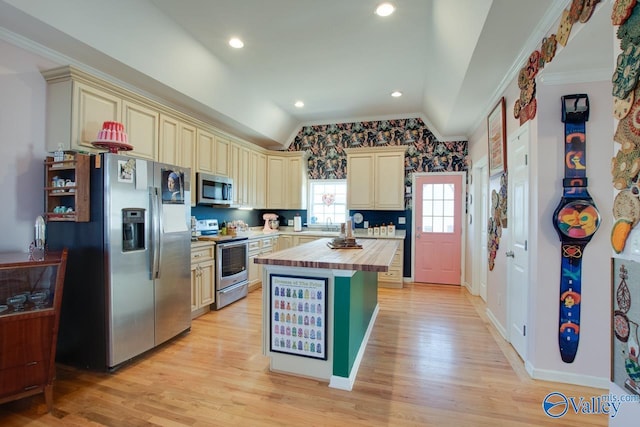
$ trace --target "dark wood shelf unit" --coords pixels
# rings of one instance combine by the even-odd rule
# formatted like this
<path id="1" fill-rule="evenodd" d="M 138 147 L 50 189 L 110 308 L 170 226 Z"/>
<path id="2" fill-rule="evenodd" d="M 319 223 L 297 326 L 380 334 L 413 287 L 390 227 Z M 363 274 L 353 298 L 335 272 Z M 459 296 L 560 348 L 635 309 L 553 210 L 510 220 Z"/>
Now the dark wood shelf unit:
<path id="1" fill-rule="evenodd" d="M 0 314 L 0 404 L 37 394 L 43 393 L 48 412 L 53 408 L 53 383 L 55 376 L 55 356 L 63 288 L 67 259 L 67 248 L 59 252 L 46 253 L 44 260 L 38 261 L 30 259 L 29 253 L 0 253 L 0 306 L 3 310 Z M 15 311 L 13 306 L 5 304 L 10 295 L 48 290 L 48 297 L 43 308 L 35 308 L 34 304 L 27 301 L 23 311 Z"/>
<path id="2" fill-rule="evenodd" d="M 90 200 L 89 196 L 90 186 L 90 155 L 79 153 L 73 153 L 73 159 L 66 159 L 62 161 L 54 161 L 53 157 L 47 157 L 45 161 L 45 216 L 47 221 L 61 221 L 84 222 L 90 221 Z M 75 185 L 60 187 L 52 186 L 53 177 L 71 181 Z M 56 212 L 60 207 L 72 208 L 70 212 Z"/>

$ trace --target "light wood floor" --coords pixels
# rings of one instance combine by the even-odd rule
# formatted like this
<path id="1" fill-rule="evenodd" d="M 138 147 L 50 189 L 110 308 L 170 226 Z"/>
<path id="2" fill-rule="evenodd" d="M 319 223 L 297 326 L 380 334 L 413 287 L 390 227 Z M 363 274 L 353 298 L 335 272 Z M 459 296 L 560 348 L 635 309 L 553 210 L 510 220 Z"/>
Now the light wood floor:
<path id="1" fill-rule="evenodd" d="M 607 390 L 587 388 L 528 379 L 519 358 L 486 321 L 483 302 L 457 287 L 410 284 L 403 289 L 380 289 L 380 311 L 353 390 L 349 392 L 329 388 L 326 383 L 268 372 L 268 359 L 261 355 L 261 292 L 257 291 L 218 312 L 211 312 L 193 321 L 191 332 L 111 374 L 90 372 L 59 366 L 54 391 L 54 412 L 45 414 L 43 397 L 38 396 L 0 405 L 0 426 L 80 426 L 95 425 L 118 426 L 514 426 L 536 425 L 606 426 L 609 420 L 603 415 L 575 415 L 571 410 L 561 419 L 551 419 L 542 411 L 542 401 L 548 393 L 556 391 L 572 396 L 589 398 L 606 394 Z"/>

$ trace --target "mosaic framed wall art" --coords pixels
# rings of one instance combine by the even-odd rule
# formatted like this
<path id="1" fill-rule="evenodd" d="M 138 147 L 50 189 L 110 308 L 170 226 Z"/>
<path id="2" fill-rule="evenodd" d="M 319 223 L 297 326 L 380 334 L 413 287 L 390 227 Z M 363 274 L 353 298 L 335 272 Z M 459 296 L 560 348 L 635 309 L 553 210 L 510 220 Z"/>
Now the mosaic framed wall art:
<path id="1" fill-rule="evenodd" d="M 612 325 L 613 329 L 612 340 L 612 355 L 611 380 L 619 386 L 635 394 L 640 396 L 640 366 L 639 362 L 640 342 L 640 263 L 627 259 L 612 258 Z"/>

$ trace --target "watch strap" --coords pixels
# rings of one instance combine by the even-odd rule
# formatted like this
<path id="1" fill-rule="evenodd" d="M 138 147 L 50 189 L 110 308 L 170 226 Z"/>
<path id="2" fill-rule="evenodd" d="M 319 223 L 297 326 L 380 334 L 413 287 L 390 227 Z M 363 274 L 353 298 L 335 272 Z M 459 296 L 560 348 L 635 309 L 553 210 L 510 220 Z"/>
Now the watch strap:
<path id="1" fill-rule="evenodd" d="M 562 243 L 560 291 L 559 330 L 559 347 L 562 360 L 566 363 L 571 363 L 575 358 L 578 349 L 580 330 L 581 276 L 581 268 L 583 252 L 586 245 L 585 241 L 578 243 Z"/>

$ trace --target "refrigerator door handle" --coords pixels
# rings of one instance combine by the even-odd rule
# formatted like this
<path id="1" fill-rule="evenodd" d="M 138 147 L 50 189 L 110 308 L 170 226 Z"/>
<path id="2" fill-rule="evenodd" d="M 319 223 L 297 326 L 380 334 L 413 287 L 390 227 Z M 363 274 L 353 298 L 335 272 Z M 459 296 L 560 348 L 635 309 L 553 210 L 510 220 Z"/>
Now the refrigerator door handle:
<path id="1" fill-rule="evenodd" d="M 161 278 L 161 267 L 163 263 L 163 235 L 164 231 L 163 222 L 163 217 L 161 193 L 162 189 L 156 188 L 156 206 L 157 226 L 156 230 L 157 234 L 157 265 L 155 278 Z"/>
<path id="2" fill-rule="evenodd" d="M 150 214 L 151 230 L 151 252 L 150 254 L 152 263 L 151 272 L 151 279 L 159 278 L 160 250 L 160 244 L 159 240 L 160 228 L 160 220 L 159 199 L 158 190 L 154 187 L 150 187 L 149 190 L 151 204 L 150 202 L 151 210 Z"/>

